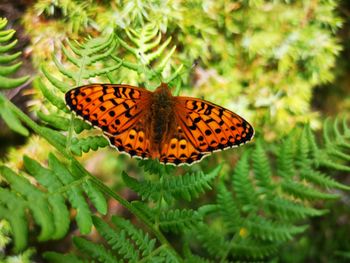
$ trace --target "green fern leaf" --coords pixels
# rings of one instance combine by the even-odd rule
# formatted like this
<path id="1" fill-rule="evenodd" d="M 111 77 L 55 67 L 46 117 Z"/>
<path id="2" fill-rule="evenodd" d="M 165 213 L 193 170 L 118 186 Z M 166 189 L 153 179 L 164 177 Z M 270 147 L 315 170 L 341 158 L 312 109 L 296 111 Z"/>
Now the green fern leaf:
<path id="1" fill-rule="evenodd" d="M 66 93 L 68 90 L 72 88 L 71 86 L 64 82 L 56 78 L 45 69 L 45 67 L 41 67 L 41 70 L 45 76 L 49 81 L 52 85 L 59 89 L 62 93 Z"/>
<path id="2" fill-rule="evenodd" d="M 26 179 L 22 176 L 19 176 L 10 169 L 6 167 L 1 167 L 0 172 L 1 174 L 11 186 L 11 190 L 14 191 L 22 197 L 28 207 L 31 211 L 36 222 L 40 225 L 41 229 L 38 239 L 40 241 L 49 240 L 54 232 L 54 227 L 51 223 L 53 220 L 51 212 L 50 214 L 50 209 L 46 200 L 45 194 L 40 191 L 36 188 Z"/>
<path id="3" fill-rule="evenodd" d="M 316 171 L 310 168 L 309 169 L 305 167 L 305 168 L 300 171 L 300 177 L 311 182 L 323 187 L 334 188 L 336 188 L 346 190 L 350 190 L 350 187 L 347 186 L 337 182 L 333 179 L 326 175 L 318 171 Z"/>
<path id="4" fill-rule="evenodd" d="M 25 128 L 14 114 L 6 105 L 0 98 L 0 116 L 8 126 L 10 129 L 24 136 L 28 136 L 29 135 L 29 131 Z"/>
<path id="5" fill-rule="evenodd" d="M 233 198 L 232 193 L 228 191 L 224 184 L 220 184 L 218 188 L 217 200 L 218 206 L 218 212 L 223 218 L 223 220 L 225 224 L 229 231 L 236 232 L 237 232 L 242 225 L 242 220 L 237 202 L 235 202 Z"/>
<path id="6" fill-rule="evenodd" d="M 67 118 L 60 116 L 56 114 L 51 114 L 47 115 L 40 111 L 37 111 L 37 116 L 43 121 L 50 125 L 50 126 L 59 130 L 66 131 L 68 131 L 70 123 L 70 122 Z"/>
<path id="7" fill-rule="evenodd" d="M 195 235 L 202 245 L 207 250 L 210 255 L 217 259 L 226 256 L 227 252 L 228 251 L 229 251 L 231 246 L 229 242 L 225 240 L 225 239 L 222 234 L 218 232 L 204 224 L 200 224 L 197 228 Z"/>
<path id="8" fill-rule="evenodd" d="M 138 229 L 128 221 L 124 219 L 119 217 L 113 216 L 112 219 L 113 224 L 125 230 L 138 247 L 141 252 L 141 256 L 146 256 L 150 254 L 154 248 L 156 239 L 150 239 L 148 235 L 149 234 L 144 234 L 142 230 Z"/>
<path id="9" fill-rule="evenodd" d="M 107 214 L 107 204 L 106 200 L 103 195 L 96 187 L 91 181 L 86 181 L 83 183 L 83 187 L 85 191 L 85 192 L 95 207 L 96 207 L 97 211 L 103 215 Z"/>
<path id="10" fill-rule="evenodd" d="M 293 158 L 294 154 L 294 151 L 293 134 L 286 139 L 282 142 L 282 144 L 279 148 L 279 150 L 277 156 L 277 171 L 280 176 L 291 178 L 292 177 L 296 174 L 294 166 L 294 162 Z"/>
<path id="11" fill-rule="evenodd" d="M 48 201 L 52 212 L 55 231 L 51 238 L 54 239 L 59 239 L 63 237 L 68 231 L 70 222 L 69 217 L 69 212 L 65 204 L 63 196 L 55 192 L 63 186 L 61 182 L 55 177 L 51 171 L 43 167 L 36 161 L 26 156 L 25 155 L 23 159 L 25 168 L 39 183 L 47 188 L 50 194 L 48 197 Z"/>
<path id="12" fill-rule="evenodd" d="M 271 178 L 272 178 L 272 173 L 268 159 L 260 142 L 258 141 L 255 146 L 255 148 L 252 155 L 253 163 L 253 168 L 256 181 L 257 179 L 257 184 L 260 188 L 260 191 L 262 194 L 269 193 L 274 189 Z"/>
<path id="13" fill-rule="evenodd" d="M 210 183 L 219 173 L 221 166 L 219 166 L 208 173 L 200 172 L 190 173 L 186 173 L 185 175 L 166 178 L 162 182 L 158 181 L 153 182 L 149 181 L 140 182 L 135 179 L 128 176 L 125 172 L 122 174 L 125 184 L 140 195 L 143 200 L 150 199 L 155 200 L 155 201 L 159 199 L 160 190 L 163 189 L 163 192 L 178 198 L 182 198 L 188 201 L 192 200 L 192 198 L 196 198 L 207 190 L 211 189 Z"/>
<path id="14" fill-rule="evenodd" d="M 34 81 L 34 86 L 39 88 L 42 93 L 47 100 L 53 105 L 64 112 L 68 113 L 69 111 L 63 99 L 56 94 L 55 94 L 53 90 L 51 90 L 38 78 L 37 77 Z"/>
<path id="15" fill-rule="evenodd" d="M 7 24 L 7 18 L 0 18 L 0 89 L 9 89 L 16 88 L 22 85 L 29 80 L 29 76 L 27 76 L 16 78 L 8 77 L 17 72 L 21 66 L 21 62 L 16 62 L 16 60 L 21 54 L 21 52 L 10 54 L 17 42 L 17 40 L 12 41 L 10 44 L 5 44 L 11 40 L 15 33 L 15 30 L 10 29 L 6 30 L 4 29 Z M 17 117 L 8 107 L 4 99 L 0 97 L 0 116 L 8 126 L 12 130 L 24 136 L 28 136 L 29 132 L 21 123 Z"/>
<path id="16" fill-rule="evenodd" d="M 84 253 L 86 253 L 90 257 L 95 259 L 99 262 L 113 263 L 117 262 L 124 262 L 120 260 L 117 260 L 115 256 L 103 246 L 101 245 L 96 244 L 90 241 L 78 237 L 74 237 L 73 240 L 74 243 L 77 248 Z"/>
<path id="17" fill-rule="evenodd" d="M 172 230 L 170 231 L 178 232 L 182 231 L 186 229 L 189 229 L 196 225 L 203 220 L 202 219 L 200 215 L 197 211 L 187 209 L 178 210 L 180 209 L 174 209 L 176 210 L 163 211 L 160 215 L 160 224 L 161 228 L 167 231 Z"/>
<path id="18" fill-rule="evenodd" d="M 290 224 L 273 222 L 273 221 L 263 218 L 259 216 L 255 216 L 246 220 L 244 224 L 247 226 L 248 235 L 252 235 L 253 237 L 262 239 L 263 240 L 274 241 L 278 241 L 276 242 L 291 240 L 295 234 L 302 233 L 308 226 L 295 226 Z"/>
<path id="19" fill-rule="evenodd" d="M 17 72 L 21 65 L 21 61 L 11 65 L 8 65 L 8 63 L 12 63 L 19 57 L 21 53 L 17 53 L 10 55 L 9 52 L 11 52 L 17 43 L 17 39 L 8 44 L 5 44 L 14 36 L 15 32 L 14 30 L 4 30 L 7 24 L 7 18 L 0 18 L 0 32 L 1 36 L 0 39 L 0 63 L 3 63 L 3 65 L 0 65 L 0 89 L 11 89 L 19 86 L 23 84 L 29 80 L 29 76 L 27 76 L 16 78 L 11 78 L 7 76 Z"/>
<path id="20" fill-rule="evenodd" d="M 249 153 L 245 152 L 237 164 L 235 168 L 234 173 L 232 179 L 232 183 L 237 199 L 237 201 L 244 205 L 243 209 L 247 211 L 253 209 L 258 201 L 257 197 L 256 192 L 249 177 L 249 165 L 248 154 Z"/>
<path id="21" fill-rule="evenodd" d="M 106 223 L 101 219 L 97 217 L 93 217 L 93 220 L 94 224 L 98 231 L 103 237 L 111 247 L 114 251 L 118 252 L 119 255 L 123 256 L 123 258 L 127 259 L 131 262 L 137 262 L 138 258 L 138 253 L 134 253 L 136 252 L 134 247 L 132 243 L 128 240 L 125 230 L 117 231 L 112 228 Z"/>
<path id="22" fill-rule="evenodd" d="M 85 199 L 82 191 L 79 187 L 75 185 L 71 185 L 70 189 L 67 192 L 68 199 L 72 205 L 77 211 L 76 220 L 79 227 L 81 233 L 85 234 L 89 233 L 91 229 L 92 223 L 91 215 L 89 207 Z M 53 170 L 56 177 L 65 185 L 69 185 L 74 182 L 74 178 L 66 167 L 61 163 L 58 160 L 53 154 L 49 154 L 49 167 Z"/>
<path id="23" fill-rule="evenodd" d="M 328 210 L 324 210 L 312 208 L 313 207 L 308 207 L 301 203 L 285 199 L 279 197 L 275 197 L 274 199 L 264 201 L 266 206 L 271 215 L 276 215 L 285 220 L 289 221 L 293 221 L 297 219 L 303 219 L 312 216 L 320 216 L 328 212 Z"/>
<path id="24" fill-rule="evenodd" d="M 232 254 L 236 257 L 234 258 L 247 259 L 264 259 L 269 256 L 273 255 L 277 253 L 279 248 L 281 245 L 281 243 L 271 242 L 265 242 L 247 239 L 238 243 L 234 243 L 232 246 Z"/>
<path id="25" fill-rule="evenodd" d="M 89 137 L 81 138 L 82 139 L 73 138 L 71 141 L 70 149 L 75 155 L 82 156 L 82 152 L 86 153 L 92 150 L 96 151 L 98 148 L 102 148 L 108 146 L 109 144 L 105 137 L 101 136 L 87 136 Z"/>
<path id="26" fill-rule="evenodd" d="M 303 200 L 308 200 L 327 199 L 335 199 L 339 198 L 339 196 L 335 194 L 324 193 L 313 188 L 307 186 L 303 184 L 290 180 L 286 180 L 282 181 L 281 186 L 284 192 L 288 193 L 295 197 L 299 198 Z"/>
<path id="27" fill-rule="evenodd" d="M 12 230 L 14 243 L 14 251 L 18 252 L 24 249 L 27 245 L 28 229 L 27 224 L 26 213 L 25 215 L 26 202 L 15 194 L 6 189 L 0 188 L 0 218 L 3 218 L 9 221 Z"/>

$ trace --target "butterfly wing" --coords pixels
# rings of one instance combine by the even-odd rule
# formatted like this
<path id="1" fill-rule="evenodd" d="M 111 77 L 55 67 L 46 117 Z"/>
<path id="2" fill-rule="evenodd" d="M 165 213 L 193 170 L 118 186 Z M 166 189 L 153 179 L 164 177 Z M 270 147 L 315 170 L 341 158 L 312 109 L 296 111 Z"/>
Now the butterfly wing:
<path id="1" fill-rule="evenodd" d="M 169 141 L 162 145 L 160 153 L 160 162 L 166 164 L 182 165 L 183 164 L 192 164 L 200 160 L 205 157 L 209 153 L 204 153 L 200 151 L 189 141 L 180 125 L 177 125 L 177 130 L 175 134 L 171 137 Z"/>
<path id="2" fill-rule="evenodd" d="M 192 163 L 200 160 L 205 156 L 212 152 L 238 146 L 251 140 L 254 135 L 254 130 L 252 126 L 240 116 L 224 108 L 209 102 L 199 99 L 187 97 L 175 97 L 175 110 L 176 120 L 184 138 L 174 138 L 175 147 L 172 150 L 167 144 L 163 147 L 168 147 L 164 152 L 163 160 L 174 163 Z M 187 153 L 181 151 L 181 146 L 186 142 Z M 180 158 L 182 153 L 182 158 Z"/>
<path id="3" fill-rule="evenodd" d="M 151 92 L 144 89 L 127 85 L 103 84 L 92 84 L 75 88 L 67 92 L 65 96 L 66 103 L 70 109 L 94 126 L 102 130 L 109 140 L 112 146 L 116 148 L 121 152 L 127 153 L 133 156 L 137 156 L 142 158 L 146 158 L 150 157 L 150 152 L 149 148 L 150 144 L 144 130 L 143 117 L 146 112 L 145 109 L 149 107 Z"/>

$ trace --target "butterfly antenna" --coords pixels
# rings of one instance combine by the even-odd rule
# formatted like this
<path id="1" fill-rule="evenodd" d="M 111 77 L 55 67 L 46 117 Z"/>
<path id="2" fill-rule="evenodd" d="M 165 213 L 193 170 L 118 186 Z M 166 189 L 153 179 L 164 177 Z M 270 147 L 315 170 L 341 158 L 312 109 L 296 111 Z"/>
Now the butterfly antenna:
<path id="1" fill-rule="evenodd" d="M 147 67 L 158 79 L 162 84 L 163 82 L 161 75 L 161 74 L 158 73 L 150 66 L 145 58 L 141 52 L 138 52 L 138 54 L 140 57 L 140 58 L 142 61 L 145 68 Z"/>

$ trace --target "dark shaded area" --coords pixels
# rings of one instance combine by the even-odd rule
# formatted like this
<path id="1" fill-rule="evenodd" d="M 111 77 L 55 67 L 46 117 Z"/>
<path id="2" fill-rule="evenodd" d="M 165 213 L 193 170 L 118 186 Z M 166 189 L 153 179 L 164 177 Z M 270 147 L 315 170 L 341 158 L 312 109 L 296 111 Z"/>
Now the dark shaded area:
<path id="1" fill-rule="evenodd" d="M 343 25 L 338 34 L 338 38 L 340 39 L 340 43 L 343 49 L 337 59 L 335 68 L 333 70 L 336 79 L 331 83 L 317 87 L 314 91 L 312 105 L 314 109 L 323 112 L 325 116 L 333 116 L 338 115 L 349 110 L 350 106 L 350 57 L 350 1 L 343 0 L 339 4 L 337 11 L 343 20 Z"/>

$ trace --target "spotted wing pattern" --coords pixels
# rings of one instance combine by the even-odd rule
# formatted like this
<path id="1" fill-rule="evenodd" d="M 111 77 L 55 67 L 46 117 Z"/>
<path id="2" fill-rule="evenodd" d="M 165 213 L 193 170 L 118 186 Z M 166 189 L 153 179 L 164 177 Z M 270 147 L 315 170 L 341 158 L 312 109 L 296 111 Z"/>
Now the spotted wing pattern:
<path id="1" fill-rule="evenodd" d="M 175 107 L 176 118 L 183 132 L 185 137 L 191 144 L 194 149 L 201 153 L 190 160 L 194 162 L 198 160 L 197 158 L 201 158 L 206 154 L 216 151 L 238 146 L 251 140 L 254 134 L 254 130 L 250 124 L 238 115 L 224 108 L 209 102 L 199 99 L 187 97 L 175 97 L 176 102 Z"/>
<path id="2" fill-rule="evenodd" d="M 146 138 L 145 134 L 142 130 L 138 129 L 133 129 L 133 128 L 118 135 L 112 136 L 107 135 L 111 145 L 116 148 L 118 151 L 126 153 L 133 157 L 133 156 L 138 157 L 142 159 L 146 159 L 151 157 L 150 146 L 150 141 Z"/>
<path id="3" fill-rule="evenodd" d="M 101 129 L 108 138 L 112 146 L 116 148 L 121 152 L 127 153 L 133 156 L 137 156 L 142 158 L 146 158 L 150 157 L 150 144 L 142 128 L 142 118 L 146 112 L 144 109 L 149 107 L 151 92 L 144 89 L 126 85 L 104 84 L 92 84 L 73 89 L 67 92 L 65 97 L 68 107 L 78 115 L 96 127 Z"/>
<path id="4" fill-rule="evenodd" d="M 202 152 L 195 148 L 194 146 L 188 139 L 184 133 L 182 128 L 178 125 L 176 134 L 166 143 L 161 147 L 160 162 L 166 164 L 173 164 L 178 165 L 185 164 L 191 164 L 202 159 L 202 158 L 208 154 Z"/>

